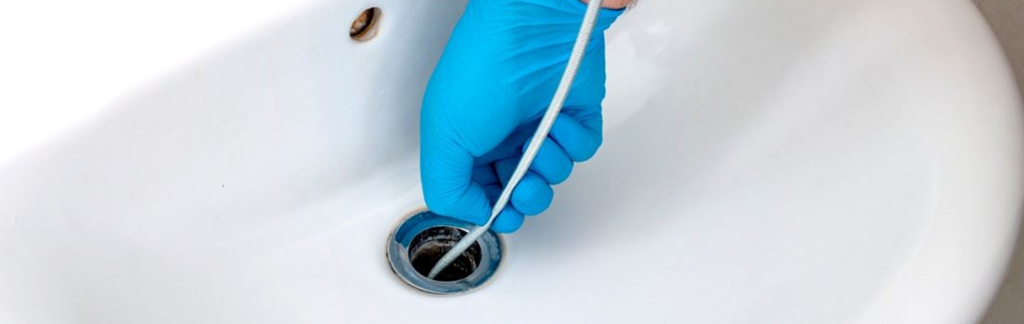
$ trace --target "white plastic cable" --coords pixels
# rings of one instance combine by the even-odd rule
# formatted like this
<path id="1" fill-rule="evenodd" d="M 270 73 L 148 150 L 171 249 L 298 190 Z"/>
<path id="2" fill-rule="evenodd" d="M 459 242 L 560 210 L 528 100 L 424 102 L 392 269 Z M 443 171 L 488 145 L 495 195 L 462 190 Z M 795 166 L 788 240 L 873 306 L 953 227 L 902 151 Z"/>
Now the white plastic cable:
<path id="1" fill-rule="evenodd" d="M 582 59 L 591 34 L 596 22 L 602 0 L 590 0 L 578 35 L 573 48 L 566 68 L 553 98 L 529 144 L 506 186 L 501 193 L 493 208 L 489 219 L 485 224 L 474 229 L 463 238 L 437 262 L 428 274 L 428 278 L 432 279 L 448 266 L 490 228 L 497 217 L 507 204 L 514 189 L 525 175 L 549 132 L 566 99 Z"/>

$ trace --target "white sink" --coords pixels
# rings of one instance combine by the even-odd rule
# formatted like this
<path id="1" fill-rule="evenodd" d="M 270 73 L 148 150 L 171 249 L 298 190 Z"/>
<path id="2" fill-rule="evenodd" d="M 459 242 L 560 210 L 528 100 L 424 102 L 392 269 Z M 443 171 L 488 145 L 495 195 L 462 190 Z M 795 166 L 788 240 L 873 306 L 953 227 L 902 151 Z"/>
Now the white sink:
<path id="1" fill-rule="evenodd" d="M 1024 154 L 1022 102 L 1004 57 L 986 24 L 969 1 L 718 0 L 644 1 L 609 30 L 605 145 L 593 161 L 579 165 L 570 181 L 557 187 L 553 208 L 505 239 L 507 252 L 498 275 L 478 291 L 453 297 L 435 297 L 408 287 L 391 272 L 384 258 L 385 239 L 403 217 L 423 204 L 418 179 L 418 110 L 423 87 L 464 2 L 363 0 L 285 3 L 179 1 L 163 7 L 102 1 L 7 5 L 0 18 L 12 50 L 0 83 L 0 253 L 0 323 L 410 323 L 484 319 L 489 322 L 856 323 L 968 323 L 979 317 L 997 288 L 1020 224 Z M 361 44 L 348 38 L 349 24 L 360 11 L 375 5 L 383 10 L 377 37 Z"/>

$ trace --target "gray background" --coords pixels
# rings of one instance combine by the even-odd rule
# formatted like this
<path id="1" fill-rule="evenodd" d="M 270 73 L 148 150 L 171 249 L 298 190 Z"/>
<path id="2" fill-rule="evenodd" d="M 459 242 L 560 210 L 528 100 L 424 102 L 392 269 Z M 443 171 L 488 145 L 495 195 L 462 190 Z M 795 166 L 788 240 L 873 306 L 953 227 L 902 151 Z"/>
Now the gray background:
<path id="1" fill-rule="evenodd" d="M 973 0 L 986 18 L 999 39 L 1014 70 L 1018 84 L 1024 95 L 1024 0 Z M 1024 226 L 1018 238 L 1013 259 L 999 293 L 994 300 L 985 316 L 980 323 L 985 324 L 1024 324 Z"/>

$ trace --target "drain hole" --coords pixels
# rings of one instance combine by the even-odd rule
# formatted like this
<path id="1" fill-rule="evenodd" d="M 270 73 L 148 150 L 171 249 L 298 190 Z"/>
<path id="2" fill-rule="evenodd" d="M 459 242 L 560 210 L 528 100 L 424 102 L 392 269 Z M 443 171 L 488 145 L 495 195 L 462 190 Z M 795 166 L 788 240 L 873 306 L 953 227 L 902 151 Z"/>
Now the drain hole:
<path id="1" fill-rule="evenodd" d="M 414 237 L 408 251 L 408 257 L 414 269 L 423 276 L 427 276 L 432 268 L 467 232 L 459 228 L 444 226 L 438 226 L 425 230 Z M 475 243 L 464 252 L 449 266 L 437 275 L 433 280 L 447 282 L 459 280 L 467 277 L 475 271 L 480 263 L 482 257 L 479 243 Z"/>
<path id="2" fill-rule="evenodd" d="M 479 287 L 493 277 L 501 263 L 503 242 L 500 237 L 492 231 L 487 231 L 433 280 L 426 277 L 440 258 L 454 247 L 475 225 L 464 221 L 435 214 L 422 208 L 409 216 L 389 235 L 385 254 L 392 271 L 404 282 L 415 288 L 428 293 L 448 295 L 467 292 Z"/>
<path id="3" fill-rule="evenodd" d="M 357 41 L 367 41 L 377 35 L 377 24 L 381 16 L 381 10 L 375 6 L 364 10 L 352 23 L 350 30 L 350 37 Z"/>

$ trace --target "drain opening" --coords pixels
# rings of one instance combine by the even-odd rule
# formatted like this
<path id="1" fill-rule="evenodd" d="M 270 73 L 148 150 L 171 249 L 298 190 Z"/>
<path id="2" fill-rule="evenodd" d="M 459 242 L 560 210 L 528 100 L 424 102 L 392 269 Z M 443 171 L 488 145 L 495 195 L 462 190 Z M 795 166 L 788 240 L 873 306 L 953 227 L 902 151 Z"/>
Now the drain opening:
<path id="1" fill-rule="evenodd" d="M 381 10 L 375 6 L 364 10 L 360 14 L 352 23 L 349 31 L 350 37 L 354 40 L 363 42 L 372 39 L 377 33 L 377 26 L 381 16 Z"/>
<path id="2" fill-rule="evenodd" d="M 386 256 L 393 272 L 404 282 L 415 288 L 425 292 L 437 294 L 456 294 L 470 291 L 482 285 L 492 278 L 501 263 L 503 242 L 494 231 L 488 231 L 448 267 L 433 279 L 427 278 L 428 273 L 440 258 L 458 243 L 476 225 L 464 221 L 438 215 L 426 210 L 420 210 L 407 217 L 401 225 L 394 229 L 387 241 Z"/>
<path id="3" fill-rule="evenodd" d="M 423 276 L 427 276 L 432 268 L 467 232 L 453 227 L 435 227 L 425 230 L 412 239 L 409 249 L 409 259 L 414 269 Z M 480 247 L 479 243 L 475 243 L 464 252 L 448 267 L 437 275 L 433 280 L 440 281 L 453 281 L 466 278 L 476 270 L 481 258 Z"/>

